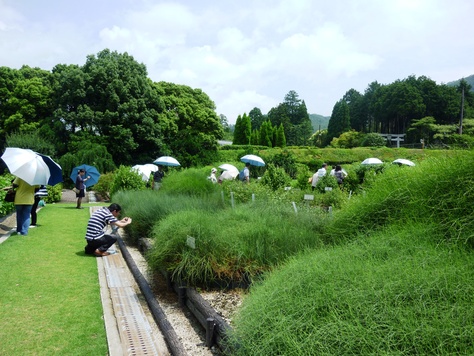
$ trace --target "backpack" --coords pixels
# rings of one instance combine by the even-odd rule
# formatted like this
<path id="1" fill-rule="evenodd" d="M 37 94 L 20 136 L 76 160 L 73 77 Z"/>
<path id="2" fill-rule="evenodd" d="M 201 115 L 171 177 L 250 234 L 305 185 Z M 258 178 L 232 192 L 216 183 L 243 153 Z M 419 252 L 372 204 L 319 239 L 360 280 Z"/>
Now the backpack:
<path id="1" fill-rule="evenodd" d="M 239 173 L 239 179 L 240 181 L 244 181 L 245 179 L 245 172 L 244 174 L 245 168 L 243 168 Z"/>
<path id="2" fill-rule="evenodd" d="M 342 184 L 344 179 L 344 175 L 342 171 L 339 171 L 335 173 L 335 177 L 336 177 L 338 183 L 341 184 Z"/>

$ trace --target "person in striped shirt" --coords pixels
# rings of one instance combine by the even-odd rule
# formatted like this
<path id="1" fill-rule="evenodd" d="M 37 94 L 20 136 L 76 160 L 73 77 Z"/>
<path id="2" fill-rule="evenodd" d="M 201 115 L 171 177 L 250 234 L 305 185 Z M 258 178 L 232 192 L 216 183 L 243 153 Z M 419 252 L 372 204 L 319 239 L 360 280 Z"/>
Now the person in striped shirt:
<path id="1" fill-rule="evenodd" d="M 117 219 L 120 213 L 121 209 L 120 205 L 113 203 L 108 207 L 104 207 L 94 212 L 91 216 L 88 223 L 85 238 L 87 242 L 85 249 L 85 254 L 93 254 L 98 257 L 108 256 L 110 253 L 106 251 L 117 241 L 117 238 L 111 235 L 105 233 L 105 229 L 109 224 L 113 227 L 124 227 L 128 225 L 133 221 L 130 217 L 125 217 L 120 220 Z"/>

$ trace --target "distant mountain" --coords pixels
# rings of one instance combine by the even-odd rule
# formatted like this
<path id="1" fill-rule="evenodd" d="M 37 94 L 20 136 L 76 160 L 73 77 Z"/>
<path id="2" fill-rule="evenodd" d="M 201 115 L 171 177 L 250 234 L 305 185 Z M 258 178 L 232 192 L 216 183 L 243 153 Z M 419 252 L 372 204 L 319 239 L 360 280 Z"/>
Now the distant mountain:
<path id="1" fill-rule="evenodd" d="M 463 78 L 471 87 L 471 92 L 474 92 L 474 74 L 468 77 Z M 447 83 L 448 86 L 457 86 L 460 82 L 461 79 L 458 80 L 450 82 Z"/>
<path id="2" fill-rule="evenodd" d="M 330 117 L 316 114 L 309 114 L 309 118 L 310 118 L 313 129 L 313 131 L 318 131 L 319 129 L 324 130 L 322 129 L 327 129 L 329 120 L 330 120 Z"/>

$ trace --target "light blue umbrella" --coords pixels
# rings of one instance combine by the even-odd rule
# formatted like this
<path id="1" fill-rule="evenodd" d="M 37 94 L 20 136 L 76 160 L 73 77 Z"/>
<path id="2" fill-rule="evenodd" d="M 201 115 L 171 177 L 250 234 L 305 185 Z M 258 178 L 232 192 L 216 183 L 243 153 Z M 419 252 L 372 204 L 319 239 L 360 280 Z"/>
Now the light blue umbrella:
<path id="1" fill-rule="evenodd" d="M 258 166 L 260 167 L 265 166 L 265 163 L 261 157 L 251 154 L 249 154 L 242 157 L 241 156 L 241 161 L 245 163 L 248 163 L 254 166 Z"/>
<path id="2" fill-rule="evenodd" d="M 168 156 L 162 156 L 158 158 L 153 162 L 154 164 L 165 166 L 171 166 L 173 167 L 180 166 L 180 164 L 175 158 Z"/>

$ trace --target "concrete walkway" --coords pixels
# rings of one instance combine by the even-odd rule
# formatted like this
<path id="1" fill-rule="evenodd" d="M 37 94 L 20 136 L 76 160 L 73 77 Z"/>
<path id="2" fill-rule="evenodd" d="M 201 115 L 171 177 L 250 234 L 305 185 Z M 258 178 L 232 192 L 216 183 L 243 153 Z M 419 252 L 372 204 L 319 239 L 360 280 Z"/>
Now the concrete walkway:
<path id="1" fill-rule="evenodd" d="M 128 268 L 120 250 L 115 245 L 109 249 L 111 255 L 97 259 L 99 279 L 109 351 L 109 355 L 170 355 L 162 335 L 148 310 L 147 306 L 138 286 Z M 101 207 L 90 207 L 91 214 Z"/>

